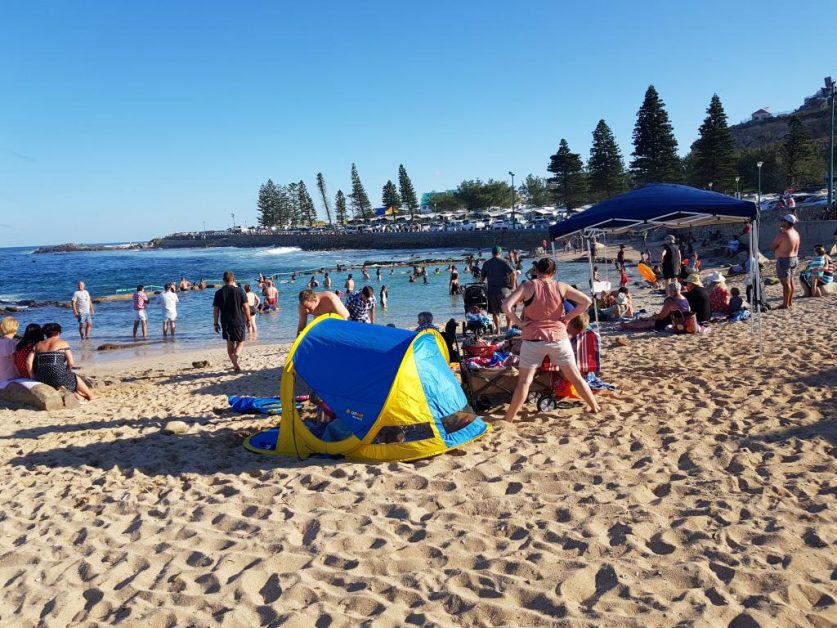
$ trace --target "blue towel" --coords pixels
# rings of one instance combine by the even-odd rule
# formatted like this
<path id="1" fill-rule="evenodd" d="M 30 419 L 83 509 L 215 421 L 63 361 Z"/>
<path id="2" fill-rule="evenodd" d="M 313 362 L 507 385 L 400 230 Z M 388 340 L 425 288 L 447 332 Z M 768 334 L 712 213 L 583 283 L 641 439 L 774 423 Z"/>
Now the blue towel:
<path id="1" fill-rule="evenodd" d="M 282 413 L 281 401 L 278 397 L 264 398 L 260 398 L 230 395 L 228 401 L 233 411 L 240 413 L 253 413 L 271 415 L 277 415 Z"/>

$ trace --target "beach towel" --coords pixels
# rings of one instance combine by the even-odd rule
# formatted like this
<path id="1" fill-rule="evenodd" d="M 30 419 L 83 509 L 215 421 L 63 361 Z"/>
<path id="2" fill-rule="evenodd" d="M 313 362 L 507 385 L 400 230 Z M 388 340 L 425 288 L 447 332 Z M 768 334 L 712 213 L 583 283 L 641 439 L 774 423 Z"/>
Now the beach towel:
<path id="1" fill-rule="evenodd" d="M 282 411 L 280 397 L 260 398 L 244 396 L 228 395 L 228 402 L 232 410 L 239 413 L 250 413 L 272 415 L 279 415 Z M 309 400 L 309 395 L 299 395 L 295 397 L 295 401 L 300 402 Z M 297 404 L 298 409 L 302 408 L 301 404 Z"/>

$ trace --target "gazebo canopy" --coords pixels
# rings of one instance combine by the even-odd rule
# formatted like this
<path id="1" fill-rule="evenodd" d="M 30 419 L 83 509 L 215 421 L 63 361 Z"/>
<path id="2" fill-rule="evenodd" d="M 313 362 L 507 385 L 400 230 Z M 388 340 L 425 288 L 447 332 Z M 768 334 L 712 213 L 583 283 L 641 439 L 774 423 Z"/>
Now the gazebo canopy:
<path id="1" fill-rule="evenodd" d="M 614 234 L 653 227 L 687 228 L 726 223 L 754 221 L 757 215 L 757 209 L 754 203 L 737 199 L 723 194 L 675 184 L 649 184 L 642 187 L 606 200 L 568 219 L 551 226 L 548 232 L 551 239 L 586 233 L 603 232 Z"/>

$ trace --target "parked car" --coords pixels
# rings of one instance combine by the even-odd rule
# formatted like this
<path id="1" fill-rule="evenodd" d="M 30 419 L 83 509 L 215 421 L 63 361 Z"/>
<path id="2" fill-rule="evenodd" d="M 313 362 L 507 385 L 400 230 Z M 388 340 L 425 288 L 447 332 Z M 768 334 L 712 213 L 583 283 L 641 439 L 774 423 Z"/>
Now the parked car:
<path id="1" fill-rule="evenodd" d="M 446 231 L 463 231 L 463 221 L 457 220 L 449 220 L 446 224 Z"/>
<path id="2" fill-rule="evenodd" d="M 463 221 L 462 226 L 462 230 L 465 231 L 483 230 L 486 226 L 482 220 L 475 220 L 469 219 Z"/>
<path id="3" fill-rule="evenodd" d="M 510 224 L 508 224 L 503 220 L 497 220 L 492 223 L 491 230 L 506 230 L 510 228 Z"/>

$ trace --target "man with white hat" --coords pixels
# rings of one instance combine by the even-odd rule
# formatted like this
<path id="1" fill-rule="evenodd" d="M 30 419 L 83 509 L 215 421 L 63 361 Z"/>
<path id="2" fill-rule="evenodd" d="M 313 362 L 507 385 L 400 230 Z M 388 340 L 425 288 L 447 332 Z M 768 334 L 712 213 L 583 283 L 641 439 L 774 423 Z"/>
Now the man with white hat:
<path id="1" fill-rule="evenodd" d="M 777 276 L 782 286 L 783 294 L 783 304 L 777 309 L 787 309 L 791 307 L 794 294 L 794 284 L 793 277 L 798 264 L 798 253 L 800 246 L 800 238 L 795 226 L 798 220 L 794 214 L 788 213 L 782 217 L 778 233 L 771 244 L 776 260 L 776 268 Z"/>

